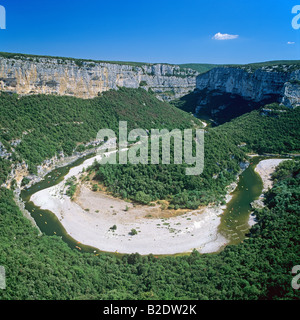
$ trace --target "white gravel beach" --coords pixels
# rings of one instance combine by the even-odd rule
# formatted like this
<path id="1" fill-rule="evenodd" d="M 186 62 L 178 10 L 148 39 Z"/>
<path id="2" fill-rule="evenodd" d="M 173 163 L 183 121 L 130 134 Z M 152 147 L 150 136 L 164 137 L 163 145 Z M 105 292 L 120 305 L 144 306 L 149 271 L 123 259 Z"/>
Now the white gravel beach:
<path id="1" fill-rule="evenodd" d="M 277 166 L 283 161 L 289 160 L 287 159 L 267 159 L 259 162 L 256 167 L 255 170 L 260 176 L 263 182 L 263 192 L 267 191 L 268 189 L 272 187 L 273 183 L 271 177 Z"/>
<path id="2" fill-rule="evenodd" d="M 102 192 L 94 192 L 82 184 L 74 202 L 65 194 L 65 181 L 72 176 L 79 178 L 83 169 L 90 165 L 101 156 L 96 156 L 85 161 L 80 165 L 71 169 L 62 182 L 55 186 L 40 191 L 32 195 L 31 200 L 42 209 L 49 210 L 56 215 L 66 230 L 74 239 L 83 244 L 92 246 L 103 251 L 124 253 L 157 254 L 172 254 L 190 252 L 195 249 L 202 253 L 216 252 L 226 245 L 227 241 L 217 230 L 219 225 L 224 207 L 217 207 L 213 206 L 186 212 L 181 215 L 166 217 L 162 217 L 160 213 L 164 213 L 156 206 L 136 206 L 123 200 L 114 198 Z M 132 229 L 136 229 L 138 233 L 133 236 L 129 234 Z M 117 228 L 114 232 L 110 229 L 114 224 Z M 232 197 L 227 196 L 227 203 Z"/>
<path id="3" fill-rule="evenodd" d="M 258 200 L 256 200 L 252 203 L 252 207 L 254 207 L 263 208 L 264 206 L 264 193 L 273 186 L 273 182 L 271 178 L 273 174 L 277 167 L 282 161 L 288 160 L 290 159 L 267 159 L 259 162 L 255 168 L 255 172 L 257 172 L 260 176 L 262 180 L 263 184 L 263 189 L 261 194 Z M 256 216 L 252 213 L 249 218 L 249 226 L 252 227 L 255 223 L 256 225 Z"/>
<path id="4" fill-rule="evenodd" d="M 68 233 L 76 240 L 82 244 L 92 246 L 101 250 L 109 252 L 151 254 L 172 254 L 190 252 L 195 249 L 202 253 L 218 252 L 229 241 L 217 232 L 224 207 L 209 206 L 196 210 L 188 211 L 180 215 L 166 217 L 158 205 L 154 207 L 148 206 L 136 206 L 123 200 L 114 198 L 100 191 L 94 192 L 82 184 L 74 202 L 65 193 L 65 181 L 72 176 L 79 178 L 83 169 L 91 165 L 95 159 L 99 160 L 101 156 L 96 156 L 85 161 L 80 165 L 71 169 L 62 182 L 57 185 L 35 193 L 31 198 L 35 205 L 43 209 L 52 211 L 58 218 Z M 271 159 L 262 161 L 257 165 L 256 170 L 262 178 L 264 183 L 264 189 L 268 188 L 271 184 L 270 176 L 282 159 Z M 132 229 L 137 231 L 137 235 L 129 235 Z M 227 195 L 227 202 L 231 200 L 231 195 Z M 115 225 L 117 230 L 109 229 Z"/>
<path id="5" fill-rule="evenodd" d="M 104 194 L 96 195 L 84 186 L 82 188 L 78 203 L 71 201 L 66 195 L 60 196 L 59 185 L 39 192 L 33 195 L 32 201 L 43 209 L 47 209 L 56 214 L 68 233 L 75 239 L 81 243 L 92 246 L 104 251 L 124 253 L 157 254 L 172 254 L 191 251 L 195 248 L 201 252 L 212 252 L 216 251 L 226 244 L 226 239 L 216 233 L 220 221 L 219 215 L 223 212 L 218 208 L 206 208 L 202 210 L 192 211 L 176 217 L 166 218 L 147 218 L 146 215 L 151 215 L 152 207 L 140 207 L 134 208 L 125 201 L 113 198 Z M 129 234 L 132 229 L 136 229 L 138 234 L 133 236 Z M 114 225 L 118 226 L 115 232 L 109 229 Z M 129 210 L 125 211 L 126 206 L 130 206 Z"/>

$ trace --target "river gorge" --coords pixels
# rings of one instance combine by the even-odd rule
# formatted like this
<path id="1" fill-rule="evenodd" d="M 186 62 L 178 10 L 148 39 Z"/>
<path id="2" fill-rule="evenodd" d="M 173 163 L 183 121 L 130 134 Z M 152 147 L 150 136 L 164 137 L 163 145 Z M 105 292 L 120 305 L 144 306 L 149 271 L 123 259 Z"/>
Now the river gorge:
<path id="1" fill-rule="evenodd" d="M 202 253 L 218 252 L 223 249 L 226 245 L 237 244 L 244 240 L 254 218 L 249 220 L 252 210 L 251 203 L 259 198 L 263 189 L 263 182 L 260 176 L 255 171 L 255 167 L 265 158 L 261 157 L 252 158 L 250 164 L 238 177 L 237 184 L 233 184 L 226 197 L 226 205 L 220 206 L 213 205 L 196 210 L 186 211 L 177 215 L 163 215 L 158 206 L 153 207 L 136 205 L 100 192 L 93 192 L 84 185 L 80 185 L 79 197 L 74 201 L 64 194 L 65 182 L 68 177 L 75 176 L 79 177 L 83 169 L 91 165 L 97 157 L 89 155 L 63 167 L 56 168 L 47 174 L 44 179 L 28 188 L 23 189 L 20 195 L 25 204 L 25 209 L 29 211 L 41 232 L 48 235 L 59 236 L 71 247 L 84 252 L 92 252 L 98 255 L 100 251 L 119 253 L 133 253 L 148 254 L 152 253 L 158 255 L 187 253 L 195 249 Z M 129 233 L 132 228 L 137 229 L 137 235 L 133 236 Z M 117 230 L 111 231 L 113 225 L 117 225 Z"/>

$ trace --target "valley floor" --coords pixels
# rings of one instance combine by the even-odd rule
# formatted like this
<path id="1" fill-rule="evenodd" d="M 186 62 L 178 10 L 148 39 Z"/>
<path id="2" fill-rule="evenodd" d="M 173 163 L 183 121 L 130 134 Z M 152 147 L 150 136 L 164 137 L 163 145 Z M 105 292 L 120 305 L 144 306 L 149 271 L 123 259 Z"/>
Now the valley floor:
<path id="1" fill-rule="evenodd" d="M 170 211 L 164 212 L 157 206 L 136 206 L 123 200 L 118 199 L 99 191 L 93 192 L 85 185 L 81 183 L 74 202 L 65 194 L 65 181 L 72 176 L 80 177 L 82 170 L 92 164 L 96 157 L 87 160 L 79 166 L 72 168 L 60 184 L 40 191 L 34 194 L 31 199 L 35 204 L 43 209 L 52 211 L 58 218 L 68 233 L 80 243 L 94 247 L 103 251 L 124 253 L 157 254 L 172 254 L 190 252 L 195 248 L 201 253 L 208 253 L 218 251 L 229 242 L 218 231 L 222 213 L 225 207 L 208 206 L 197 210 L 183 212 L 180 216 Z M 271 185 L 270 176 L 282 159 L 270 159 L 261 161 L 257 166 L 256 170 L 264 181 L 264 189 Z M 129 235 L 133 228 L 137 231 L 137 235 Z M 232 197 L 227 195 L 227 203 Z M 115 230 L 110 229 L 115 225 Z"/>

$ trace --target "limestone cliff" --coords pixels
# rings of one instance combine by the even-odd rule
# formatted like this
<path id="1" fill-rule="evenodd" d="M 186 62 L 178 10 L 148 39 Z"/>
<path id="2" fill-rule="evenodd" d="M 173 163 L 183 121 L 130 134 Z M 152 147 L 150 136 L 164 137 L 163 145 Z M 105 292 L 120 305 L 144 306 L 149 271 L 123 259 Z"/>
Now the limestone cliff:
<path id="1" fill-rule="evenodd" d="M 288 107 L 296 107 L 300 106 L 300 82 L 290 81 L 292 82 L 286 82 L 284 86 L 284 95 L 281 103 Z"/>
<path id="2" fill-rule="evenodd" d="M 183 69 L 176 65 L 162 64 L 154 64 L 114 63 L 102 62 L 61 58 L 41 57 L 17 55 L 11 57 L 0 57 L 0 90 L 11 92 L 15 92 L 21 95 L 34 94 L 47 94 L 70 95 L 82 98 L 93 98 L 105 91 L 122 87 L 137 88 L 141 86 L 148 90 L 151 88 L 161 99 L 166 100 L 183 96 L 191 91 L 195 90 L 197 71 L 190 69 Z"/>
<path id="3" fill-rule="evenodd" d="M 280 97 L 278 102 L 286 103 L 291 107 L 296 106 L 300 100 L 299 85 L 294 85 L 290 84 L 290 81 L 300 81 L 300 67 L 293 65 L 286 66 L 282 65 L 274 66 L 262 67 L 254 70 L 247 66 L 241 67 L 221 67 L 215 68 L 204 74 L 198 75 L 196 83 L 197 90 L 219 91 L 220 92 L 238 95 L 245 99 L 255 101 L 257 102 L 265 100 L 272 96 Z"/>

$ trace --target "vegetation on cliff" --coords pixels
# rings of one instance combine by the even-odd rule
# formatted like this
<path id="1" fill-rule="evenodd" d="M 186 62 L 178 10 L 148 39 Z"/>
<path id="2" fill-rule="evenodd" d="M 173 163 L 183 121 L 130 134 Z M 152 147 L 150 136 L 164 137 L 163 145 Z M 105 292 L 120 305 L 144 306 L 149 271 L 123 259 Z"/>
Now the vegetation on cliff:
<path id="1" fill-rule="evenodd" d="M 245 69 L 249 72 L 254 72 L 259 69 L 266 69 L 270 71 L 279 72 L 291 72 L 296 70 L 300 68 L 300 60 L 278 60 L 274 61 L 269 61 L 256 63 L 244 64 L 233 64 L 227 65 L 209 64 L 193 63 L 185 64 L 181 64 L 179 67 L 192 69 L 196 71 L 200 74 L 208 71 L 216 67 L 232 67 Z"/>
<path id="2" fill-rule="evenodd" d="M 300 67 L 300 60 L 275 60 L 273 61 L 269 61 L 257 63 L 253 63 L 241 65 L 227 65 L 227 67 L 235 67 L 244 69 L 248 71 L 249 72 L 254 72 L 259 69 L 267 70 L 272 72 L 292 72 L 299 69 Z"/>
<path id="3" fill-rule="evenodd" d="M 186 64 L 180 64 L 180 67 L 184 69 L 185 68 L 192 69 L 196 71 L 200 74 L 208 71 L 215 67 L 220 66 L 222 65 L 210 64 L 204 64 L 192 63 L 188 63 Z"/>
<path id="4" fill-rule="evenodd" d="M 7 58 L 5 59 L 26 60 L 32 62 L 40 62 L 41 59 L 54 59 L 58 61 L 58 63 L 63 64 L 74 62 L 78 67 L 80 67 L 84 65 L 84 63 L 88 65 L 89 66 L 93 66 L 97 63 L 105 63 L 122 65 L 141 66 L 148 65 L 152 65 L 151 63 L 137 62 L 110 61 L 106 61 L 87 59 L 82 59 L 67 57 L 47 56 L 41 55 L 37 55 L 18 53 L 14 53 L 0 52 L 0 57 Z"/>

